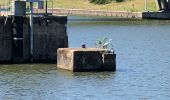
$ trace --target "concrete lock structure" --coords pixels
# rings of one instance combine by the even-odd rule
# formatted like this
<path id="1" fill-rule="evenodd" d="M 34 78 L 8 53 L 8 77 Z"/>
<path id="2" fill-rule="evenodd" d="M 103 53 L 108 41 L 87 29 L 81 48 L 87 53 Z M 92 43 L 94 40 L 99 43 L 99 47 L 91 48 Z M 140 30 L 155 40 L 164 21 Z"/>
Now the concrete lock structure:
<path id="1" fill-rule="evenodd" d="M 67 25 L 67 17 L 65 16 L 53 16 L 53 15 L 46 12 L 41 14 L 33 12 L 33 3 L 36 3 L 42 0 L 19 0 L 21 1 L 12 0 L 12 5 L 11 12 L 4 16 L 0 16 L 0 61 L 1 63 L 8 62 L 16 63 L 33 62 L 46 62 L 44 61 L 51 62 L 56 62 L 57 54 L 56 49 L 61 48 L 68 47 L 68 38 L 66 30 L 67 28 L 66 23 Z M 29 13 L 29 17 L 26 11 L 26 2 L 30 2 Z"/>
<path id="2" fill-rule="evenodd" d="M 116 71 L 116 54 L 113 53 L 115 52 L 109 52 L 111 51 L 107 49 L 89 48 L 59 48 L 57 52 L 57 68 L 62 69 L 69 70 L 74 72 L 79 71 Z"/>
<path id="3" fill-rule="evenodd" d="M 156 0 L 158 6 L 160 10 L 169 11 L 170 11 L 170 0 Z"/>
<path id="4" fill-rule="evenodd" d="M 157 4 L 157 6 L 160 11 L 156 12 L 143 12 L 142 14 L 142 18 L 145 19 L 155 19 L 166 20 L 170 20 L 170 0 L 155 0 Z"/>
<path id="5" fill-rule="evenodd" d="M 165 20 L 170 20 L 170 13 L 168 12 L 143 12 L 142 15 L 143 19 L 152 19 Z"/>
<path id="6" fill-rule="evenodd" d="M 6 17 L 2 16 L 0 18 L 0 61 L 1 63 L 8 62 L 17 63 L 30 62 L 30 59 L 33 59 L 33 62 L 46 62 L 44 61 L 51 62 L 56 62 L 57 54 L 56 49 L 61 48 L 68 47 L 68 38 L 66 28 L 67 21 L 67 17 L 65 16 L 34 16 L 33 19 L 33 29 L 34 34 L 33 43 L 33 55 L 30 55 L 30 32 L 29 17 L 19 16 L 10 16 Z"/>

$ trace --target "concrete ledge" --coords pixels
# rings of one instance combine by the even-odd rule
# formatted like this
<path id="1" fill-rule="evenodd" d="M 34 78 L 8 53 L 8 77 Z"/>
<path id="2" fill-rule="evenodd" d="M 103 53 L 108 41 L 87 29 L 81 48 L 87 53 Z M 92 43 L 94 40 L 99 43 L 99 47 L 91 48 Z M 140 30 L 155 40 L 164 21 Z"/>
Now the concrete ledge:
<path id="1" fill-rule="evenodd" d="M 68 70 L 70 70 L 74 72 L 79 71 L 115 71 L 116 69 L 116 55 L 112 52 L 106 49 L 88 48 L 89 49 L 83 48 L 59 48 L 57 52 L 57 68 Z"/>

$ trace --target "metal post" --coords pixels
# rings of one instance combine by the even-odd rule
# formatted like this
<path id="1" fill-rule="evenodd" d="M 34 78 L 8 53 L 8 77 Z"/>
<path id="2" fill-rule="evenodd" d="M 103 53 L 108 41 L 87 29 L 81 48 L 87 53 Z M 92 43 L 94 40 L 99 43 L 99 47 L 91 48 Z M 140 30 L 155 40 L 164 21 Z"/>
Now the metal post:
<path id="1" fill-rule="evenodd" d="M 10 0 L 8 0 L 8 5 L 10 9 L 9 10 L 11 9 L 10 6 L 11 8 L 10 4 Z"/>
<path id="2" fill-rule="evenodd" d="M 30 57 L 32 63 L 33 59 L 33 57 L 32 59 L 33 55 L 33 2 L 30 2 L 30 55 L 31 59 Z"/>
<path id="3" fill-rule="evenodd" d="M 0 6 L 0 16 L 2 16 L 1 13 L 2 8 L 1 10 L 1 4 Z"/>
<path id="4" fill-rule="evenodd" d="M 157 4 L 157 8 L 160 10 L 163 10 L 162 3 L 161 5 L 161 0 L 155 0 L 156 4 Z"/>
<path id="5" fill-rule="evenodd" d="M 52 2 L 52 15 L 53 13 L 53 0 Z"/>
<path id="6" fill-rule="evenodd" d="M 170 12 L 170 0 L 168 0 L 168 9 Z"/>
<path id="7" fill-rule="evenodd" d="M 46 1 L 46 15 L 47 13 L 47 0 Z"/>
<path id="8" fill-rule="evenodd" d="M 147 9 L 147 0 L 145 0 L 145 12 Z"/>
<path id="9" fill-rule="evenodd" d="M 5 6 L 6 10 L 6 14 L 8 17 L 8 2 L 6 0 L 6 8 Z"/>
<path id="10" fill-rule="evenodd" d="M 12 16 L 12 2 L 13 1 L 9 0 L 10 4 L 10 13 Z"/>

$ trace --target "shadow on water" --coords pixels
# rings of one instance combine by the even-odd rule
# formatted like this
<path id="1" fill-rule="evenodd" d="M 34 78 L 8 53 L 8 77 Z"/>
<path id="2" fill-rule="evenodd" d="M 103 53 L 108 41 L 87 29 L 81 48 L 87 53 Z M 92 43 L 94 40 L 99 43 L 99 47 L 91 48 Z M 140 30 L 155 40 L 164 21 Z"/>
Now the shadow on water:
<path id="1" fill-rule="evenodd" d="M 68 25 L 72 26 L 76 26 L 78 25 L 82 26 L 86 26 L 90 25 L 88 26 L 101 25 L 106 25 L 121 26 L 137 25 L 140 25 L 157 26 L 164 25 L 170 25 L 170 20 L 163 20 L 165 21 L 159 20 L 147 20 L 135 19 L 123 18 L 107 17 L 96 17 L 90 16 L 92 17 L 86 16 L 69 16 L 68 19 Z"/>
<path id="2" fill-rule="evenodd" d="M 71 100 L 75 99 L 74 98 L 77 94 L 78 93 L 82 92 L 83 89 L 88 88 L 96 88 L 96 83 L 100 85 L 104 84 L 108 84 L 108 82 L 113 81 L 116 76 L 116 72 L 73 72 L 64 70 L 56 69 L 56 64 L 50 64 L 52 65 L 46 64 L 23 64 L 19 65 L 15 64 L 13 65 L 1 65 L 0 68 L 0 94 L 0 98 L 5 99 L 9 99 L 16 100 L 20 99 L 29 100 L 32 98 L 36 98 L 41 97 L 38 99 L 44 99 L 42 98 L 50 99 L 55 98 L 60 100 L 64 98 L 66 97 L 64 96 L 70 96 Z M 90 92 L 95 92 L 96 90 L 95 89 Z M 72 92 L 76 92 L 76 94 L 74 93 L 69 93 Z M 87 94 L 84 96 L 89 95 L 87 91 Z M 95 87 L 91 87 L 91 86 L 95 86 Z"/>
<path id="3" fill-rule="evenodd" d="M 63 76 L 70 78 L 79 78 L 77 79 L 82 78 L 90 78 L 99 79 L 103 80 L 111 77 L 115 77 L 116 76 L 116 72 L 107 72 L 109 71 L 101 72 L 75 72 L 59 69 L 57 69 L 57 73 L 58 73 Z"/>
<path id="4" fill-rule="evenodd" d="M 8 73 L 21 73 L 24 72 L 22 73 L 32 74 L 41 73 L 45 73 L 52 70 L 53 70 L 57 69 L 55 68 L 56 64 L 7 64 L 5 65 L 0 65 L 0 73 L 5 73 L 3 74 Z"/>

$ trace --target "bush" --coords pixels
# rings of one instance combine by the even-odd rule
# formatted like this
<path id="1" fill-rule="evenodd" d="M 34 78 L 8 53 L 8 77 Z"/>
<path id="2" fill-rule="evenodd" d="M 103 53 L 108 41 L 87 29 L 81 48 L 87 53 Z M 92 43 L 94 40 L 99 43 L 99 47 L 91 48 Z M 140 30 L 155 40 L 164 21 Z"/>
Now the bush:
<path id="1" fill-rule="evenodd" d="M 112 2 L 113 1 L 118 2 L 122 2 L 126 0 L 88 0 L 92 3 L 99 4 L 107 4 Z"/>
<path id="2" fill-rule="evenodd" d="M 116 0 L 116 2 L 123 2 L 125 0 Z"/>
<path id="3" fill-rule="evenodd" d="M 92 3 L 99 4 L 107 4 L 112 2 L 112 0 L 88 0 Z"/>

